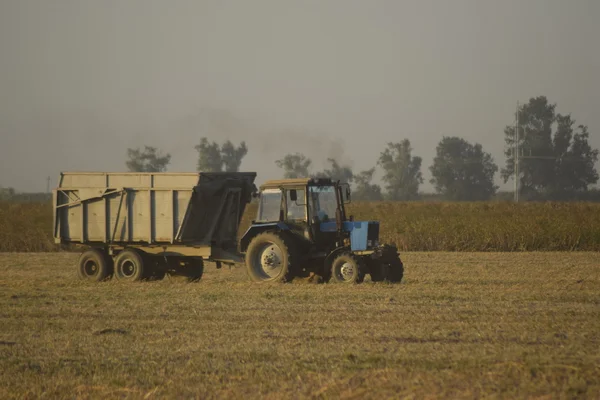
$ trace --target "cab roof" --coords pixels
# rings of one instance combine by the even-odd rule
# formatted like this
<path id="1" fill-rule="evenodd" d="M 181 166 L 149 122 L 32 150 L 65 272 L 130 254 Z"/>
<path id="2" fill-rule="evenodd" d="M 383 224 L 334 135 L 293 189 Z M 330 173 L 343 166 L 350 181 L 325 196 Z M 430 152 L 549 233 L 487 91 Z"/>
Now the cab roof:
<path id="1" fill-rule="evenodd" d="M 333 184 L 333 181 L 329 178 L 297 178 L 293 179 L 268 180 L 261 185 L 261 190 L 267 188 L 291 187 L 303 186 L 324 184 L 329 185 Z"/>

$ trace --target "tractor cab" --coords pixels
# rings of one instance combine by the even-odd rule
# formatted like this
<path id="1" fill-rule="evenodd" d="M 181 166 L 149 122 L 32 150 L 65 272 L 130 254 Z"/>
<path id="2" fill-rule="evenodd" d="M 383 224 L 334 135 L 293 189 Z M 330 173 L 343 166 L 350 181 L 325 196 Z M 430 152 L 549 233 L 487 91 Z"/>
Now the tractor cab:
<path id="1" fill-rule="evenodd" d="M 336 245 L 337 240 L 347 238 L 348 234 L 343 229 L 343 224 L 347 220 L 344 204 L 350 200 L 350 191 L 348 185 L 335 182 L 328 178 L 314 178 L 312 179 L 298 179 L 276 180 L 266 182 L 260 189 L 258 212 L 254 223 L 257 227 L 261 226 L 265 227 L 274 224 L 286 230 L 319 248 L 327 248 Z"/>

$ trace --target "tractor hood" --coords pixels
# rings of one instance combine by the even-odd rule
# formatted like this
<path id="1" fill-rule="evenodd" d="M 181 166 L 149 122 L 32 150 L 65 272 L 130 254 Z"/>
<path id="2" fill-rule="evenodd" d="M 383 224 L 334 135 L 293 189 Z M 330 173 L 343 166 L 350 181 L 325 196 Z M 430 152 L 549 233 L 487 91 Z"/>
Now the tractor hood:
<path id="1" fill-rule="evenodd" d="M 343 224 L 343 231 L 350 233 L 351 250 L 355 251 L 362 251 L 372 247 L 375 247 L 379 245 L 379 221 L 345 221 Z M 320 232 L 337 232 L 337 225 L 335 221 L 329 221 L 320 223 Z"/>

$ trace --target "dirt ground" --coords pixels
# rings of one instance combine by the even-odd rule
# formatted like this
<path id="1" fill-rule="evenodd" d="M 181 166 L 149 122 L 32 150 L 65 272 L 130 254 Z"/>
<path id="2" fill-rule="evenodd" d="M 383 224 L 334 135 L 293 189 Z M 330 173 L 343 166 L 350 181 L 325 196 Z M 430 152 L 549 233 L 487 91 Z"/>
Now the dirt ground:
<path id="1" fill-rule="evenodd" d="M 600 253 L 404 253 L 405 279 L 401 285 L 366 282 L 360 285 L 310 284 L 258 284 L 249 282 L 243 269 L 216 269 L 209 264 L 203 280 L 193 284 L 177 279 L 131 284 L 111 281 L 94 285 L 76 280 L 76 254 L 0 254 L 0 398 L 233 398 L 540 398 L 600 398 Z"/>

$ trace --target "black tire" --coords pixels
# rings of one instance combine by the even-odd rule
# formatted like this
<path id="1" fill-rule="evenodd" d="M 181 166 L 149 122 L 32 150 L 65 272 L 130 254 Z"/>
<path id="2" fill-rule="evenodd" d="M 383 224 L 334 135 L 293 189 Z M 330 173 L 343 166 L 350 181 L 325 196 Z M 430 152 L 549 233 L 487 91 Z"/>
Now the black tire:
<path id="1" fill-rule="evenodd" d="M 185 275 L 188 282 L 195 282 L 200 281 L 203 275 L 204 269 L 204 264 L 203 260 L 200 256 L 199 258 L 193 258 L 189 261 L 189 265 L 185 266 L 187 270 Z"/>
<path id="2" fill-rule="evenodd" d="M 163 257 L 153 255 L 143 254 L 142 255 L 144 263 L 144 267 L 148 272 L 149 276 L 148 279 L 153 281 L 158 280 L 162 280 L 166 276 L 167 268 Z"/>
<path id="3" fill-rule="evenodd" d="M 124 281 L 141 281 L 150 278 L 152 274 L 149 263 L 146 264 L 142 253 L 133 249 L 126 249 L 118 254 L 115 260 L 114 276 L 119 280 Z"/>
<path id="4" fill-rule="evenodd" d="M 99 249 L 90 249 L 81 254 L 78 263 L 78 275 L 80 279 L 92 282 L 98 282 L 110 279 L 112 277 L 113 271 L 112 259 L 103 251 Z"/>
<path id="5" fill-rule="evenodd" d="M 361 283 L 364 281 L 366 269 L 361 259 L 349 252 L 344 252 L 333 260 L 331 267 L 331 281 L 335 283 Z"/>
<path id="6" fill-rule="evenodd" d="M 369 274 L 372 282 L 381 282 L 386 280 L 387 274 L 387 266 L 383 264 L 380 260 L 371 259 L 368 263 Z"/>
<path id="7" fill-rule="evenodd" d="M 387 281 L 394 283 L 398 283 L 402 281 L 404 271 L 403 264 L 399 257 L 395 259 L 389 264 L 389 268 L 387 272 Z"/>
<path id="8" fill-rule="evenodd" d="M 166 275 L 166 271 L 162 270 L 157 270 L 152 273 L 152 280 L 162 280 L 164 279 Z"/>
<path id="9" fill-rule="evenodd" d="M 254 237 L 247 248 L 245 259 L 246 268 L 250 279 L 256 282 L 291 282 L 295 276 L 296 262 L 299 258 L 293 244 L 293 239 L 289 237 L 271 232 L 265 232 Z"/>

